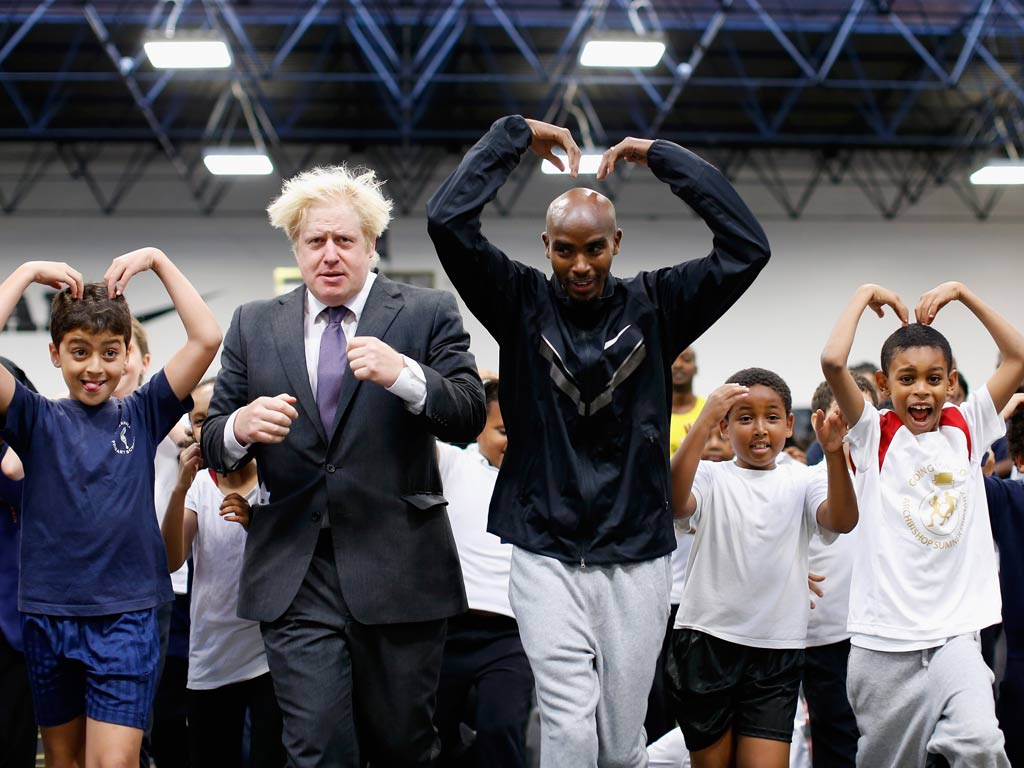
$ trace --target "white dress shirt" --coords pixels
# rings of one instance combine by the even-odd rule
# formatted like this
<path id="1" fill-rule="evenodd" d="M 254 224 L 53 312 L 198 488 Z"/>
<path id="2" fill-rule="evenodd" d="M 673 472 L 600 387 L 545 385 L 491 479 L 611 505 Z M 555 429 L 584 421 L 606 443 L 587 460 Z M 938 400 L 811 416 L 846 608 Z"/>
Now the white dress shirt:
<path id="1" fill-rule="evenodd" d="M 327 324 L 327 306 L 307 290 L 303 322 L 303 334 L 307 372 L 311 389 L 315 396 L 317 389 L 317 373 L 322 335 Z M 410 412 L 417 414 L 422 413 L 426 400 L 426 379 L 419 363 L 402 354 L 405 365 L 393 385 L 385 389 L 402 399 Z M 373 284 L 377 277 L 376 273 L 370 272 L 358 294 L 345 305 L 348 310 L 341 324 L 348 344 L 357 334 L 359 321 L 364 311 L 367 299 Z M 228 417 L 225 427 L 223 440 L 227 457 L 234 462 L 240 460 L 248 449 L 237 440 L 234 431 L 234 424 L 238 409 Z"/>

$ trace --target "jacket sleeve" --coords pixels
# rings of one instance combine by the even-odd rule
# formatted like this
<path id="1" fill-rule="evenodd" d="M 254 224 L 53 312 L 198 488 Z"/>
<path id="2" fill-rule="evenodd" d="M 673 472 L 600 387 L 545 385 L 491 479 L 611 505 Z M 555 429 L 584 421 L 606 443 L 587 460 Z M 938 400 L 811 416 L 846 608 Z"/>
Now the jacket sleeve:
<path id="1" fill-rule="evenodd" d="M 238 461 L 233 461 L 228 457 L 224 444 L 224 429 L 229 416 L 238 409 L 248 404 L 248 384 L 245 342 L 240 327 L 242 306 L 235 310 L 228 331 L 224 338 L 220 370 L 217 377 L 206 420 L 203 424 L 201 435 L 202 456 L 208 466 L 219 472 L 228 472 L 247 462 L 250 457 L 248 453 Z"/>
<path id="2" fill-rule="evenodd" d="M 673 193 L 701 217 L 711 230 L 713 237 L 712 250 L 708 256 L 640 275 L 648 292 L 668 318 L 669 350 L 672 355 L 678 354 L 722 316 L 753 282 L 770 257 L 769 243 L 762 227 L 727 179 L 714 167 L 693 153 L 674 143 L 658 140 L 651 147 L 648 154 L 649 167 L 658 179 L 669 185 Z"/>
<path id="3" fill-rule="evenodd" d="M 484 207 L 493 200 L 530 144 L 531 132 L 523 117 L 511 116 L 499 119 L 465 156 L 457 168 L 433 194 L 427 204 L 428 231 L 445 272 L 469 309 L 500 343 L 506 336 L 509 321 L 519 316 L 518 299 L 529 274 L 537 271 L 511 259 L 487 240 L 481 232 L 480 217 Z"/>
<path id="4" fill-rule="evenodd" d="M 425 361 L 419 361 L 426 380 L 427 398 L 421 418 L 426 420 L 429 431 L 436 437 L 446 442 L 473 442 L 482 430 L 486 419 L 486 408 L 484 391 L 476 366 L 475 358 L 469 351 L 470 336 L 464 329 L 454 296 L 447 291 L 438 291 L 438 299 L 432 324 L 429 355 Z"/>

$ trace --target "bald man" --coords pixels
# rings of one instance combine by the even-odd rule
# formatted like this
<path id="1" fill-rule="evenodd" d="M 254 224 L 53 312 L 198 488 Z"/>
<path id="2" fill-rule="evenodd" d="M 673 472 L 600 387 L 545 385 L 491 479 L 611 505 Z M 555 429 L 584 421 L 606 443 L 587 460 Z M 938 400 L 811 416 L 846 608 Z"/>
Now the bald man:
<path id="1" fill-rule="evenodd" d="M 491 501 L 488 530 L 514 545 L 509 595 L 536 681 L 541 717 L 541 767 L 646 766 L 644 714 L 668 615 L 671 580 L 668 557 L 674 547 L 668 455 L 672 361 L 735 302 L 769 260 L 769 246 L 761 227 L 724 176 L 688 150 L 670 142 L 628 138 L 604 153 L 597 179 L 606 179 L 620 161 L 645 165 L 708 224 L 714 239 L 710 255 L 622 280 L 610 272 L 623 238 L 611 200 L 593 189 L 572 188 L 550 203 L 542 239 L 552 276 L 511 259 L 483 237 L 479 218 L 528 149 L 564 168 L 552 149 L 560 147 L 574 177 L 581 152 L 566 129 L 513 115 L 497 121 L 428 202 L 428 229 L 442 264 L 461 298 L 500 344 L 500 402 L 509 441 Z"/>

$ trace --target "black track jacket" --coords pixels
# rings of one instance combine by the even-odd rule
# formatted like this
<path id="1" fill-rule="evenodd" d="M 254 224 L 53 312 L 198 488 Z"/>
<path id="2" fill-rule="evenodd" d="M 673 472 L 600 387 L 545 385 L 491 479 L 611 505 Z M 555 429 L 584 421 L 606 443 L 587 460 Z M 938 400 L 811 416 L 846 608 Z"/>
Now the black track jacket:
<path id="1" fill-rule="evenodd" d="M 488 530 L 519 547 L 566 562 L 603 565 L 641 561 L 662 556 L 674 550 L 668 446 L 672 360 L 717 320 L 749 286 L 770 258 L 765 232 L 730 184 L 717 169 L 675 143 L 657 140 L 648 151 L 649 169 L 706 222 L 714 235 L 711 255 L 624 279 L 608 276 L 603 296 L 587 303 L 569 300 L 555 279 L 507 257 L 481 234 L 480 216 L 528 149 L 532 133 L 522 116 L 499 119 L 428 201 L 428 229 L 444 269 L 464 302 L 500 344 L 500 405 L 509 441 L 491 501 Z"/>

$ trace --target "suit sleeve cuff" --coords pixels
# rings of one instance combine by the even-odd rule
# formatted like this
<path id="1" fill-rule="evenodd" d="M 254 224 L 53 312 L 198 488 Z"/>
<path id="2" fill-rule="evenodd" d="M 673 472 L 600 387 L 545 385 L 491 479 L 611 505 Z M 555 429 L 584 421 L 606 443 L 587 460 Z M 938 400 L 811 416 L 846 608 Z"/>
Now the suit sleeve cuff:
<path id="1" fill-rule="evenodd" d="M 393 385 L 386 389 L 404 401 L 406 409 L 416 415 L 422 413 L 425 407 L 427 393 L 425 376 L 419 363 L 402 354 L 405 365 Z"/>
<path id="2" fill-rule="evenodd" d="M 234 424 L 238 412 L 237 410 L 228 417 L 225 426 L 223 436 L 223 442 L 226 456 L 229 460 L 230 464 L 233 465 L 240 461 L 247 453 L 247 446 L 242 446 L 235 436 L 234 429 Z"/>

